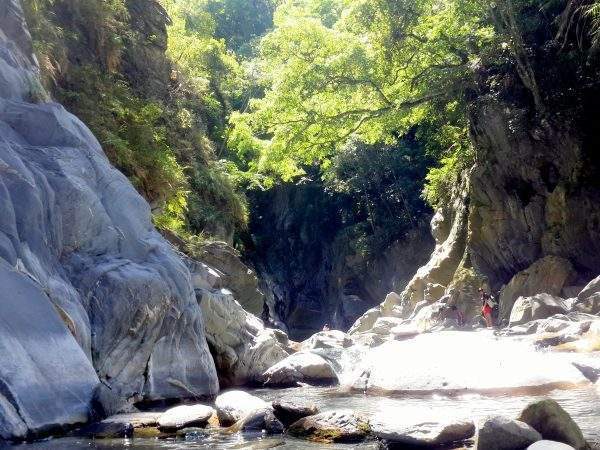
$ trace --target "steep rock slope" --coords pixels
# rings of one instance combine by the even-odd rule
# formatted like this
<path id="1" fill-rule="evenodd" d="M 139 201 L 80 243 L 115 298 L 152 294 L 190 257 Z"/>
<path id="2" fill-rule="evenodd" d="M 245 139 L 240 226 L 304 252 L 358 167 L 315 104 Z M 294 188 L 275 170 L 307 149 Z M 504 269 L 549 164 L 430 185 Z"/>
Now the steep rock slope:
<path id="1" fill-rule="evenodd" d="M 6 0 L 0 4 L 0 124 L 2 138 L 0 150 L 0 277 L 2 288 L 0 295 L 0 346 L 3 356 L 0 362 L 0 437 L 9 439 L 44 433 L 55 427 L 87 421 L 95 388 L 100 381 L 121 398 L 133 397 L 151 400 L 215 395 L 218 390 L 216 371 L 205 340 L 201 311 L 196 302 L 188 269 L 151 224 L 149 207 L 123 175 L 111 167 L 94 136 L 79 120 L 55 103 L 36 104 L 31 102 L 41 88 L 37 76 L 38 70 L 18 0 Z"/>

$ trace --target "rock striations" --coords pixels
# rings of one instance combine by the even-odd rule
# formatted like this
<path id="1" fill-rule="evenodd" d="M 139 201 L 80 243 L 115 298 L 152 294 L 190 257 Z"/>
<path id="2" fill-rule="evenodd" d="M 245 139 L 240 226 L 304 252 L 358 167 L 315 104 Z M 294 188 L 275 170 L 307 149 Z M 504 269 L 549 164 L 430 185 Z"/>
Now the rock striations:
<path id="1" fill-rule="evenodd" d="M 215 367 L 205 339 L 201 310 L 197 303 L 187 267 L 151 224 L 149 207 L 120 172 L 111 167 L 97 141 L 85 125 L 58 104 L 39 102 L 45 96 L 37 77 L 38 69 L 18 0 L 6 0 L 0 3 L 0 222 L 0 375 L 0 438 L 11 439 L 39 435 L 61 426 L 87 421 L 96 389 L 101 384 L 119 398 L 157 400 L 173 398 L 213 396 L 219 391 Z"/>

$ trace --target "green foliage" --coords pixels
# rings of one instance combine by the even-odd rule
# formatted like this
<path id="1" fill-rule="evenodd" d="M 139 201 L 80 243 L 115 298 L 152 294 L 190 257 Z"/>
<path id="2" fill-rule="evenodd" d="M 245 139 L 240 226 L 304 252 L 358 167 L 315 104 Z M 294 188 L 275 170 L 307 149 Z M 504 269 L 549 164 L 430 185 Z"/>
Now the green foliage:
<path id="1" fill-rule="evenodd" d="M 233 128 L 250 126 L 255 136 L 268 140 L 267 144 L 260 146 L 259 171 L 277 173 L 285 179 L 298 174 L 302 165 L 317 162 L 324 164 L 351 139 L 358 139 L 368 144 L 395 142 L 398 135 L 406 134 L 412 127 L 439 114 L 448 104 L 460 99 L 472 80 L 472 68 L 477 62 L 476 50 L 494 40 L 493 29 L 484 22 L 485 8 L 477 0 L 411 1 L 362 0 L 353 2 L 308 0 L 290 1 L 284 2 L 275 12 L 275 29 L 261 41 L 260 66 L 269 88 L 263 97 L 252 101 L 250 112 L 232 116 Z M 235 148 L 241 140 L 234 141 L 229 144 Z"/>
<path id="2" fill-rule="evenodd" d="M 422 223 L 422 218 L 427 216 L 428 208 L 420 198 L 425 175 L 432 161 L 411 134 L 395 145 L 365 145 L 355 141 L 351 142 L 338 153 L 333 159 L 326 178 L 326 185 L 339 199 L 339 208 L 342 222 L 346 228 L 344 236 L 354 252 L 363 256 L 375 256 L 389 246 L 391 242 L 402 239 L 408 230 L 413 229 Z"/>

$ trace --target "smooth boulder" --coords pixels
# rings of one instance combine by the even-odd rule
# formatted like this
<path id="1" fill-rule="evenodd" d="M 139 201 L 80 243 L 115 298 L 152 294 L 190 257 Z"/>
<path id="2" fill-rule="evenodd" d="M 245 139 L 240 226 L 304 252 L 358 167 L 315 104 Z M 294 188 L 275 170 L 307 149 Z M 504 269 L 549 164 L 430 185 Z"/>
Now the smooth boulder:
<path id="1" fill-rule="evenodd" d="M 542 439 L 542 435 L 530 426 L 523 422 L 501 416 L 492 416 L 484 420 L 479 429 L 477 441 L 477 450 L 521 450 Z"/>
<path id="2" fill-rule="evenodd" d="M 353 340 L 344 332 L 336 330 L 329 331 L 325 331 L 317 333 L 302 343 L 301 350 L 308 351 L 316 349 L 347 348 L 353 345 Z"/>
<path id="3" fill-rule="evenodd" d="M 372 434 L 385 441 L 391 444 L 412 446 L 429 447 L 434 447 L 464 441 L 473 437 L 476 431 L 475 424 L 469 420 L 441 420 L 435 419 L 411 420 L 383 418 L 371 421 Z"/>
<path id="4" fill-rule="evenodd" d="M 237 390 L 225 392 L 216 398 L 215 405 L 220 423 L 225 426 L 232 425 L 256 410 L 262 410 L 270 408 L 269 404 L 263 400 L 247 393 L 247 392 Z"/>
<path id="5" fill-rule="evenodd" d="M 581 430 L 566 411 L 555 401 L 550 399 L 546 399 L 529 404 L 523 411 L 517 419 L 529 425 L 539 432 L 545 440 L 552 440 L 564 443 L 572 446 L 578 450 L 584 450 L 589 448 Z"/>
<path id="6" fill-rule="evenodd" d="M 300 382 L 311 384 L 332 384 L 338 381 L 337 376 L 332 366 L 323 358 L 316 354 L 302 351 L 289 356 L 266 371 L 263 376 L 265 380 L 264 386 L 293 386 Z"/>
<path id="7" fill-rule="evenodd" d="M 367 436 L 370 431 L 369 423 L 351 410 L 334 410 L 303 418 L 293 423 L 288 429 L 288 433 L 293 436 L 323 443 L 332 443 L 357 442 L 362 440 Z"/>
<path id="8" fill-rule="evenodd" d="M 181 429 L 186 427 L 190 427 L 206 425 L 208 421 L 214 412 L 213 408 L 209 406 L 200 404 L 196 405 L 183 405 L 172 408 L 164 412 L 158 419 L 158 428 L 163 431 L 169 431 Z"/>

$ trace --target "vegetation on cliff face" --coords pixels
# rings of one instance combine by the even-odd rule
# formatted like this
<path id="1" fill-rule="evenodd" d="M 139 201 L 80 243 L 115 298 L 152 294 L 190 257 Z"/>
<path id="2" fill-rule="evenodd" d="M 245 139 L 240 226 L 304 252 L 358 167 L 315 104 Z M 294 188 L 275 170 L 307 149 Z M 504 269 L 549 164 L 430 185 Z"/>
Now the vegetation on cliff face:
<path id="1" fill-rule="evenodd" d="M 46 86 L 53 96 L 85 122 L 97 136 L 112 163 L 128 176 L 136 188 L 150 202 L 157 226 L 177 232 L 186 238 L 203 232 L 229 240 L 236 229 L 243 228 L 248 220 L 246 201 L 218 158 L 227 115 L 227 97 L 223 97 L 223 83 L 235 75 L 221 42 L 212 37 L 214 30 L 190 21 L 182 24 L 182 10 L 167 2 L 173 17 L 172 34 L 177 44 L 167 40 L 167 26 L 171 21 L 159 3 L 133 0 L 25 0 L 25 9 Z M 200 49 L 194 54 L 205 63 L 192 71 L 184 60 L 179 65 L 175 57 L 179 45 L 187 45 L 180 37 L 192 33 L 198 38 L 191 50 Z"/>

